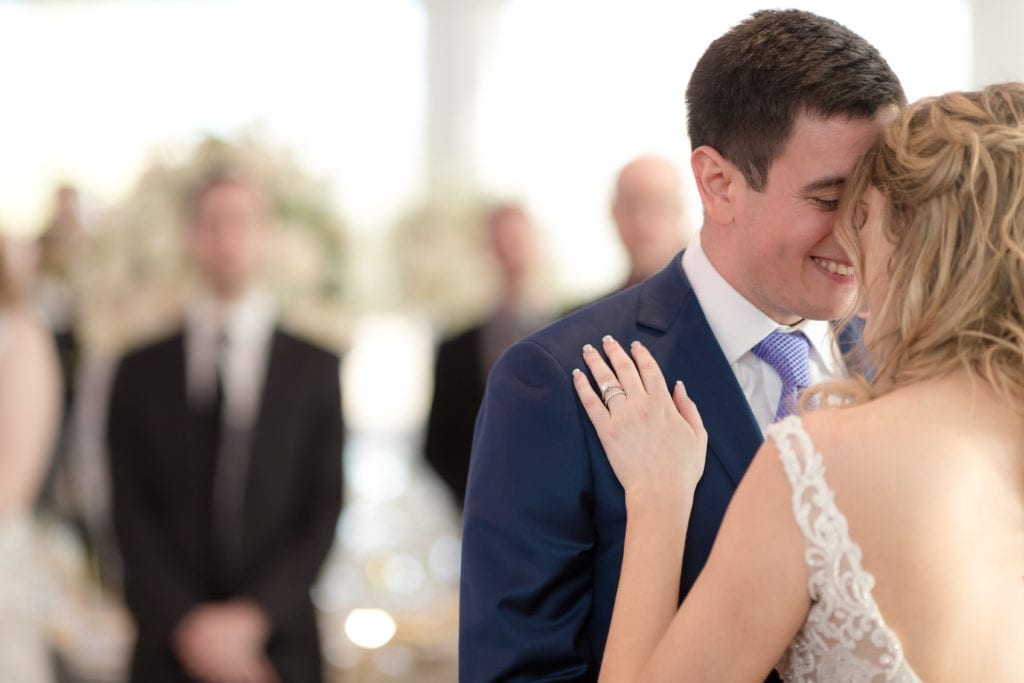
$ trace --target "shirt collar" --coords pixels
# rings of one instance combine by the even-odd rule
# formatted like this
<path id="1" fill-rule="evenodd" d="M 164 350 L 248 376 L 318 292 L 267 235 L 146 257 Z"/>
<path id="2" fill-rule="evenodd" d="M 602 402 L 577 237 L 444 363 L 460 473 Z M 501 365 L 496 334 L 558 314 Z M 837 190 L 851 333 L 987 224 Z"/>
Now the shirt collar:
<path id="1" fill-rule="evenodd" d="M 222 302 L 207 290 L 200 290 L 187 310 L 187 323 L 189 328 L 203 337 L 214 336 L 219 332 L 225 334 L 229 346 L 239 343 L 246 343 L 251 340 L 258 340 L 272 327 L 275 316 L 275 308 L 272 297 L 265 291 L 259 288 L 253 288 L 229 303 Z"/>
<path id="2" fill-rule="evenodd" d="M 747 300 L 724 279 L 707 257 L 701 246 L 699 233 L 692 238 L 682 257 L 682 266 L 713 333 L 729 363 L 733 364 L 763 339 L 776 330 L 784 332 L 800 331 L 807 337 L 813 350 L 830 371 L 838 371 L 837 351 L 830 321 L 804 320 L 794 326 L 780 325 Z"/>

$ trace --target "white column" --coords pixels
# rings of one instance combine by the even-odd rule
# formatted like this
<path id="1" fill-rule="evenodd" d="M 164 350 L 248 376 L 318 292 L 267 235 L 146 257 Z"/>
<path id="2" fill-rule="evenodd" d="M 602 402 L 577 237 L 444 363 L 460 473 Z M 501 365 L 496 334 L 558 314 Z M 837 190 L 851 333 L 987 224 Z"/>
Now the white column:
<path id="1" fill-rule="evenodd" d="M 471 196 L 478 188 L 476 161 L 477 151 L 478 109 L 477 102 L 480 85 L 486 77 L 491 64 L 501 10 L 505 0 L 425 0 L 428 18 L 427 188 L 433 196 Z"/>
<path id="2" fill-rule="evenodd" d="M 1020 0 L 971 0 L 973 20 L 973 83 L 976 88 L 992 83 L 1010 81 L 1024 81 L 1024 3 Z"/>

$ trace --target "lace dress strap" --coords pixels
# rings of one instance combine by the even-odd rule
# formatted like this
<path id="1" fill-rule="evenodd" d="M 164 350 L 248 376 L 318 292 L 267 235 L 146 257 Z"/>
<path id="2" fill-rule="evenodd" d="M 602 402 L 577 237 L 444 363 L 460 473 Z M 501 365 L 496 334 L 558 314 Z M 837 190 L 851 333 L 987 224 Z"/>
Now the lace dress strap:
<path id="1" fill-rule="evenodd" d="M 787 680 L 808 681 L 918 681 L 905 661 L 899 640 L 886 625 L 873 598 L 874 577 L 861 567 L 862 551 L 849 535 L 847 520 L 835 503 L 833 492 L 826 483 L 824 461 L 816 451 L 798 416 L 792 416 L 767 428 L 767 435 L 777 445 L 781 462 L 793 489 L 792 502 L 795 520 L 805 539 L 805 561 L 809 570 L 808 591 L 812 604 L 807 619 L 780 663 L 779 670 Z"/>

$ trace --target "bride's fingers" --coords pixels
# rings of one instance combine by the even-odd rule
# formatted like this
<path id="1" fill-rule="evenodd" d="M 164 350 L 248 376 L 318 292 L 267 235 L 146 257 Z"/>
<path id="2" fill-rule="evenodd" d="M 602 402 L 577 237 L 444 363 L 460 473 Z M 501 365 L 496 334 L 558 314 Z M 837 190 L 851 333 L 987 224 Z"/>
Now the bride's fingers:
<path id="1" fill-rule="evenodd" d="M 643 384 L 649 394 L 655 395 L 668 393 L 668 389 L 663 375 L 656 361 L 644 345 L 635 340 L 629 347 Z"/>
<path id="2" fill-rule="evenodd" d="M 593 389 L 589 380 L 585 373 L 578 369 L 574 369 L 572 373 L 576 391 L 587 414 L 600 434 L 603 430 L 605 424 L 610 417 L 609 412 Z"/>
<path id="3" fill-rule="evenodd" d="M 673 400 L 678 411 L 681 415 L 694 430 L 697 435 L 702 438 L 706 437 L 706 431 L 704 427 L 703 422 L 696 405 L 689 397 L 682 382 L 677 380 L 674 388 L 673 395 Z"/>
<path id="4" fill-rule="evenodd" d="M 606 388 L 610 386 L 623 386 L 620 380 L 609 366 L 598 350 L 588 343 L 583 349 L 583 358 L 593 377 L 599 389 L 598 394 L 603 399 L 603 394 Z M 624 389 L 628 395 L 628 389 Z"/>
<path id="5" fill-rule="evenodd" d="M 636 366 L 633 360 L 613 337 L 606 335 L 602 340 L 604 350 L 615 371 L 619 383 L 629 395 L 639 396 L 645 389 Z"/>

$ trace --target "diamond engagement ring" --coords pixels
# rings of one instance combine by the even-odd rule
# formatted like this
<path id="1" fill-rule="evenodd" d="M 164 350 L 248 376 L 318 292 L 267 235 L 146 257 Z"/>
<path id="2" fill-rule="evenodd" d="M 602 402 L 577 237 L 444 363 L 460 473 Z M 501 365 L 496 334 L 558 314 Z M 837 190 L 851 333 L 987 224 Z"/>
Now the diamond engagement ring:
<path id="1" fill-rule="evenodd" d="M 618 396 L 627 396 L 625 390 L 619 385 L 606 382 L 600 386 L 602 401 L 607 408 L 610 400 Z"/>

